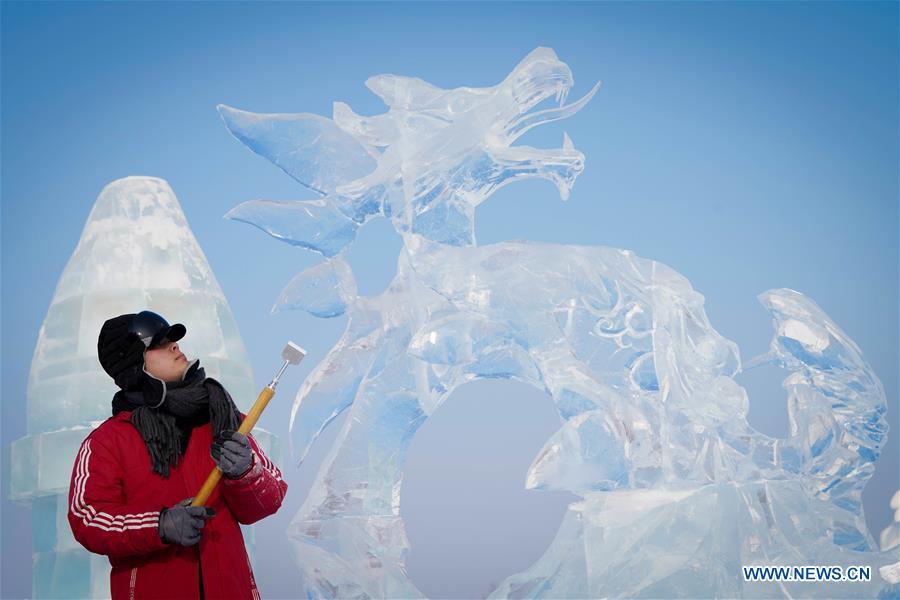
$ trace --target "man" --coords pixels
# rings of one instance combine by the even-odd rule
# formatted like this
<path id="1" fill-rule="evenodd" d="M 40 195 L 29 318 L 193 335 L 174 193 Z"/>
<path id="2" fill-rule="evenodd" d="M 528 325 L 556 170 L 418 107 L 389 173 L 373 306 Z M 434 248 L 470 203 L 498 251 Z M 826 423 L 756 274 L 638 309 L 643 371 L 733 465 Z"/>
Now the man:
<path id="1" fill-rule="evenodd" d="M 243 417 L 224 388 L 216 380 L 206 377 L 197 360 L 189 362 L 176 343 L 187 333 L 183 324 L 171 325 L 157 313 L 146 311 L 111 318 L 102 325 L 98 341 L 99 362 L 120 389 L 112 399 L 112 415 L 85 439 L 76 458 L 70 486 L 68 519 L 75 537 L 87 550 L 110 557 L 112 599 L 259 598 L 239 525 L 252 523 L 278 511 L 287 489 L 280 473 L 252 438 L 236 432 Z M 222 480 L 203 507 L 190 507 L 191 499 L 216 464 L 223 472 Z"/>

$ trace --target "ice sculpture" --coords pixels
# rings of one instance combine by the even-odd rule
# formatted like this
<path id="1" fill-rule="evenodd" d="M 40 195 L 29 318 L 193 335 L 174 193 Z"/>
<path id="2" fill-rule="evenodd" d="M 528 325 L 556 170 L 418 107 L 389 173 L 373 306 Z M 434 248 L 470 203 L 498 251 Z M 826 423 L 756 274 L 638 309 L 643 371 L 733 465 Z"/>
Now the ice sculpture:
<path id="1" fill-rule="evenodd" d="M 528 488 L 570 490 L 583 499 L 570 506 L 555 540 L 538 563 L 500 583 L 496 597 L 557 597 L 874 596 L 887 585 L 876 570 L 894 559 L 877 551 L 863 520 L 860 494 L 887 435 L 884 389 L 856 346 L 809 298 L 788 289 L 772 290 L 759 297 L 775 318 L 771 353 L 754 362 L 774 361 L 786 367 L 791 437 L 775 440 L 752 429 L 747 422 L 748 397 L 733 377 L 742 368 L 737 346 L 713 330 L 703 309 L 703 297 L 675 270 L 622 249 L 519 242 L 475 245 L 474 209 L 502 184 L 536 176 L 554 181 L 565 200 L 585 160 L 565 134 L 562 149 L 544 150 L 510 145 L 530 127 L 569 116 L 588 103 L 598 86 L 576 103 L 564 104 L 574 79 L 551 49 L 537 48 L 495 87 L 445 90 L 415 78 L 379 74 L 365 83 L 390 109 L 366 118 L 337 101 L 331 119 L 309 114 L 253 114 L 220 105 L 220 112 L 231 133 L 321 197 L 300 202 L 247 201 L 227 216 L 253 224 L 280 240 L 319 252 L 329 259 L 294 278 L 274 308 L 300 308 L 320 317 L 349 313 L 347 331 L 301 387 L 292 413 L 292 436 L 301 461 L 323 428 L 345 409 L 351 411 L 289 531 L 308 597 L 421 597 L 403 567 L 408 547 L 399 505 L 405 453 L 416 430 L 460 384 L 479 378 L 514 378 L 548 392 L 563 423 L 536 458 L 526 476 Z M 395 278 L 383 295 L 356 298 L 352 274 L 342 255 L 361 225 L 378 215 L 389 218 L 404 241 Z M 742 579 L 741 565 L 872 565 L 869 583 L 748 583 Z M 540 111 L 535 107 L 552 96 L 560 104 Z"/>
<path id="2" fill-rule="evenodd" d="M 105 557 L 88 553 L 74 540 L 66 517 L 69 480 L 78 447 L 91 430 L 110 415 L 110 402 L 116 389 L 97 361 L 96 339 L 103 322 L 111 316 L 148 308 L 185 324 L 189 333 L 183 344 L 186 354 L 199 357 L 209 376 L 219 379 L 229 389 L 240 409 L 248 410 L 256 395 L 248 358 L 230 309 L 206 259 L 190 229 L 176 197 L 165 180 L 146 177 L 130 177 L 109 183 L 96 200 L 77 246 L 61 276 L 37 341 L 27 387 L 27 436 L 11 444 L 11 499 L 31 503 L 34 557 L 32 596 L 39 598 L 109 598 L 109 563 Z M 275 440 L 264 432 L 257 436 L 269 452 Z"/>

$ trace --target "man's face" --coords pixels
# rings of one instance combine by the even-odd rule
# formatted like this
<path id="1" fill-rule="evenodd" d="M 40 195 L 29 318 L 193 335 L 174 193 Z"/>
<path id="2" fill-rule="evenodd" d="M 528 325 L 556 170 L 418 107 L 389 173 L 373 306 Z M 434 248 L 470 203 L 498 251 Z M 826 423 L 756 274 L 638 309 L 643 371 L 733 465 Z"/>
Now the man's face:
<path id="1" fill-rule="evenodd" d="M 155 377 L 167 382 L 180 381 L 189 363 L 186 357 L 180 350 L 177 342 L 166 341 L 152 349 L 148 349 L 144 354 L 145 369 Z"/>

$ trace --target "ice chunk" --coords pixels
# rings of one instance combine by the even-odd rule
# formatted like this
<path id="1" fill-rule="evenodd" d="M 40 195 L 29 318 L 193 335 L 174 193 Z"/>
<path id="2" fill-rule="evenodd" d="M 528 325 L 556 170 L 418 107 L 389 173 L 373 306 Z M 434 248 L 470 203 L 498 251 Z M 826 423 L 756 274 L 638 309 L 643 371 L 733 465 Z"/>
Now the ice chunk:
<path id="1" fill-rule="evenodd" d="M 568 420 L 559 431 L 548 441 L 535 459 L 529 470 L 526 486 L 530 489 L 558 489 L 588 491 L 610 490 L 632 485 L 632 477 L 640 477 L 641 473 L 659 472 L 660 464 L 657 453 L 653 451 L 654 441 L 652 432 L 659 429 L 640 410 L 634 409 L 630 415 L 617 415 L 597 410 L 582 413 Z M 635 406 L 647 405 L 647 399 L 634 398 Z"/>
<path id="2" fill-rule="evenodd" d="M 325 318 L 341 315 L 356 298 L 357 289 L 351 268 L 344 259 L 338 257 L 314 266 L 296 275 L 284 289 L 273 307 L 272 312 L 285 309 L 298 308 L 306 311 L 315 316 Z"/>
<path id="3" fill-rule="evenodd" d="M 880 546 L 882 550 L 889 550 L 898 546 L 900 546 L 900 524 L 896 521 L 883 530 L 880 535 Z"/>
<path id="4" fill-rule="evenodd" d="M 862 517 L 861 491 L 872 473 L 887 432 L 884 389 L 856 346 L 812 300 L 790 289 L 771 290 L 759 297 L 774 317 L 771 352 L 753 363 L 777 361 L 791 372 L 785 383 L 792 434 L 786 439 L 769 438 L 748 425 L 748 395 L 733 378 L 742 369 L 738 346 L 717 332 L 707 318 L 703 298 L 684 277 L 665 264 L 613 248 L 514 242 L 476 246 L 474 232 L 475 208 L 503 185 L 535 176 L 553 182 L 565 200 L 585 162 L 566 134 L 560 148 L 546 150 L 510 145 L 530 128 L 573 115 L 595 95 L 596 85 L 579 102 L 564 104 L 573 83 L 571 70 L 549 48 L 538 48 L 526 57 L 495 87 L 442 89 L 418 78 L 378 74 L 365 83 L 389 108 L 383 115 L 360 116 L 344 103 L 334 104 L 333 119 L 305 116 L 296 136 L 279 123 L 279 137 L 258 126 L 241 126 L 241 140 L 285 169 L 284 156 L 299 157 L 290 169 L 308 186 L 314 172 L 330 182 L 318 213 L 285 210 L 249 220 L 276 236 L 308 242 L 319 217 L 326 237 L 335 231 L 331 209 L 362 225 L 375 214 L 387 216 L 404 241 L 395 276 L 385 293 L 348 304 L 341 300 L 342 278 L 328 262 L 299 276 L 295 304 L 328 317 L 332 306 L 347 307 L 348 329 L 299 390 L 291 416 L 292 438 L 301 462 L 322 430 L 342 411 L 350 412 L 289 531 L 308 597 L 420 597 L 403 564 L 408 547 L 399 508 L 405 453 L 419 426 L 461 385 L 476 378 L 516 378 L 549 393 L 562 424 L 533 462 L 525 480 L 529 488 L 569 490 L 583 499 L 571 506 L 553 543 L 534 566 L 501 582 L 493 596 L 522 598 L 599 597 L 876 596 L 890 591 L 888 578 L 849 583 L 748 583 L 741 576 L 742 565 L 871 565 L 875 571 L 895 559 L 877 549 Z M 335 128 L 357 141 L 345 167 L 332 160 L 349 142 Z M 364 152 L 378 164 L 364 175 L 356 159 Z M 537 106 L 552 97 L 559 105 L 541 110 Z M 324 297 L 313 290 L 324 281 Z"/>
<path id="5" fill-rule="evenodd" d="M 56 552 L 36 553 L 34 557 L 33 580 L 33 591 L 36 597 L 45 598 L 86 598 L 91 597 L 91 555 L 82 549 L 80 550 L 70 550 L 62 553 Z M 107 580 L 109 570 L 107 565 Z M 105 597 L 109 597 L 108 590 Z"/>
<path id="6" fill-rule="evenodd" d="M 393 75 L 376 75 L 367 79 L 365 85 L 391 108 L 398 109 L 418 109 L 437 101 L 446 91 L 418 78 Z"/>
<path id="7" fill-rule="evenodd" d="M 34 553 L 48 552 L 54 550 L 57 538 L 57 519 L 47 517 L 56 514 L 59 495 L 37 497 L 31 505 L 32 547 Z"/>
<path id="8" fill-rule="evenodd" d="M 10 455 L 11 470 L 10 485 L 10 498 L 14 500 L 26 500 L 46 494 L 67 493 L 75 456 L 81 443 L 94 427 L 100 423 L 100 419 L 87 425 L 34 434 L 18 439 L 11 444 Z M 107 400 L 111 400 L 112 394 Z"/>
<path id="9" fill-rule="evenodd" d="M 900 584 L 900 557 L 898 557 L 896 548 L 900 545 L 900 489 L 893 496 L 890 502 L 891 508 L 895 509 L 894 521 L 880 533 L 880 546 L 882 551 L 894 550 L 895 556 L 899 560 L 892 564 L 880 567 L 879 572 L 883 579 L 888 582 L 895 585 Z"/>

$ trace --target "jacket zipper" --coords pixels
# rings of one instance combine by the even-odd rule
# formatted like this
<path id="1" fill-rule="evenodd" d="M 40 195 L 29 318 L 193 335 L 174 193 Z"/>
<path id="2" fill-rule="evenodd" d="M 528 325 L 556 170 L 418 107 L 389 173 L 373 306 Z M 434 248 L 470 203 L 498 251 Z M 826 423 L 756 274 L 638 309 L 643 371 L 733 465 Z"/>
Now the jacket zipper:
<path id="1" fill-rule="evenodd" d="M 249 556 L 245 552 L 245 556 L 248 568 L 249 575 L 251 587 L 251 595 L 254 600 L 261 600 L 255 581 L 255 578 L 252 570 L 252 566 L 250 562 Z"/>
<path id="2" fill-rule="evenodd" d="M 135 600 L 136 579 L 138 568 L 134 567 L 131 571 L 130 583 L 129 592 L 129 600 Z"/>

